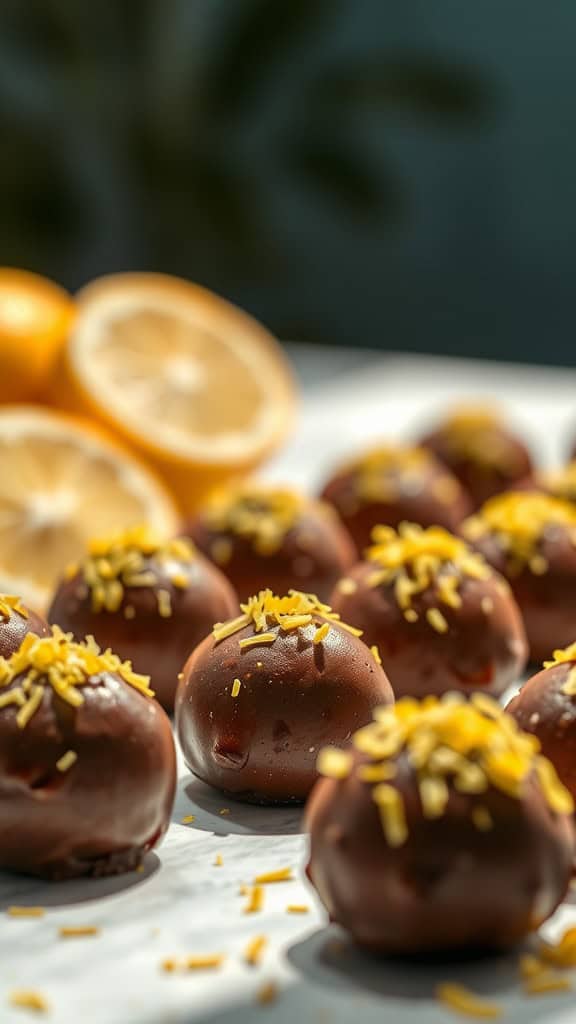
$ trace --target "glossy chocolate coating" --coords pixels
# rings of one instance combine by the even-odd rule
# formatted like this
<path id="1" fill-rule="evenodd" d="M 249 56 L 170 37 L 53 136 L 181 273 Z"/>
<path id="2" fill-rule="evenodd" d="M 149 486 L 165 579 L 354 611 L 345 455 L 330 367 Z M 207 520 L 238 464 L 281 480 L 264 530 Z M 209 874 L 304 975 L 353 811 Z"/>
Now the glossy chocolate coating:
<path id="1" fill-rule="evenodd" d="M 184 590 L 174 586 L 166 573 L 151 559 L 146 559 L 145 571 L 153 573 L 156 578 L 155 586 L 125 587 L 122 603 L 116 612 L 93 611 L 91 595 L 80 573 L 59 585 L 48 613 L 49 622 L 71 632 L 80 640 L 91 634 L 102 648 L 109 647 L 123 659 L 131 661 L 135 671 L 149 676 L 158 701 L 169 711 L 173 710 L 178 675 L 190 653 L 212 628 L 214 622 L 225 620 L 239 613 L 239 605 L 232 587 L 223 575 L 203 556 L 199 555 L 190 563 L 182 563 L 179 569 L 190 581 Z M 172 614 L 164 618 L 159 614 L 157 589 L 169 591 Z M 133 618 L 127 619 L 124 613 L 125 607 L 132 607 L 135 613 Z"/>
<path id="2" fill-rule="evenodd" d="M 275 593 L 282 594 L 294 589 L 316 594 L 323 602 L 327 599 L 335 583 L 357 558 L 352 540 L 329 506 L 311 502 L 303 508 L 294 525 L 286 533 L 278 549 L 268 554 L 259 552 L 252 539 L 232 532 L 211 528 L 206 518 L 201 514 L 188 525 L 187 532 L 199 549 L 209 558 L 216 562 L 233 585 L 241 601 L 246 601 L 250 596 L 267 587 Z M 223 541 L 230 554 L 221 561 L 214 555 Z"/>
<path id="3" fill-rule="evenodd" d="M 569 884 L 575 847 L 572 819 L 551 812 L 536 781 L 531 778 L 520 801 L 491 787 L 478 798 L 452 791 L 443 817 L 429 820 L 423 816 L 414 771 L 402 755 L 394 782 L 404 800 L 409 837 L 400 848 L 391 848 L 386 841 L 371 785 L 353 775 L 343 780 L 323 779 L 315 786 L 306 809 L 306 822 L 311 842 L 308 875 L 332 919 L 348 930 L 359 944 L 380 953 L 409 955 L 463 949 L 505 947 L 518 941 L 548 918 L 564 898 Z M 479 799 L 493 819 L 493 827 L 485 832 L 476 829 L 470 814 Z"/>
<path id="4" fill-rule="evenodd" d="M 478 508 L 491 497 L 514 487 L 518 482 L 527 480 L 531 477 L 533 469 L 531 457 L 525 444 L 511 433 L 504 425 L 496 423 L 485 427 L 480 431 L 483 461 L 471 455 L 460 452 L 454 442 L 454 428 L 449 424 L 441 426 L 424 437 L 420 443 L 429 450 L 448 467 L 460 482 L 470 497 L 474 508 Z M 506 454 L 506 466 L 500 464 L 498 456 L 504 450 Z M 490 455 L 491 450 L 495 450 L 496 458 L 491 462 Z"/>
<path id="5" fill-rule="evenodd" d="M 48 623 L 36 613 L 27 608 L 28 615 L 24 616 L 14 609 L 8 618 L 0 618 L 0 656 L 7 658 L 19 648 L 25 636 L 30 633 L 40 636 L 46 636 L 49 631 Z"/>
<path id="6" fill-rule="evenodd" d="M 334 623 L 323 642 L 314 645 L 311 639 L 323 620 L 315 617 L 311 625 L 285 633 L 276 626 L 271 629 L 278 634 L 274 643 L 240 648 L 239 640 L 255 635 L 250 625 L 217 644 L 211 635 L 194 652 L 184 670 L 176 701 L 177 735 L 187 763 L 193 773 L 206 782 L 243 800 L 265 803 L 285 803 L 305 800 L 317 777 L 316 758 L 322 745 L 343 743 L 358 727 L 370 721 L 374 707 L 391 703 L 394 697 L 388 679 L 363 642 Z M 240 694 L 234 698 L 231 694 L 234 678 L 241 680 Z"/>
<path id="7" fill-rule="evenodd" d="M 455 532 L 462 521 L 471 511 L 470 501 L 453 476 L 439 461 L 430 456 L 423 464 L 418 474 L 398 472 L 394 478 L 397 493 L 387 501 L 359 499 L 357 492 L 357 468 L 347 467 L 331 478 L 322 491 L 322 498 L 334 506 L 361 554 L 370 543 L 373 527 L 380 524 L 395 527 L 406 521 L 424 526 L 438 525 Z M 437 488 L 446 483 L 457 488 L 455 497 L 447 501 L 439 498 Z"/>
<path id="8" fill-rule="evenodd" d="M 549 658 L 554 649 L 567 647 L 576 637 L 576 551 L 566 527 L 554 525 L 540 539 L 537 551 L 545 559 L 548 566 L 547 571 L 540 575 L 535 574 L 526 566 L 517 574 L 508 573 L 506 556 L 496 535 L 488 533 L 474 541 L 473 545 L 495 569 L 507 577 L 523 617 L 528 640 L 530 660 L 537 663 Z"/>
<path id="9" fill-rule="evenodd" d="M 175 750 L 169 720 L 159 705 L 114 674 L 106 673 L 91 679 L 81 690 L 85 702 L 75 709 L 61 699 L 47 685 L 40 708 L 22 730 L 16 723 L 17 708 L 11 706 L 0 709 L 0 867 L 53 879 L 116 874 L 137 868 L 146 852 L 157 844 L 168 827 L 175 791 L 176 775 Z M 65 772 L 58 771 L 55 764 L 69 749 L 77 753 L 77 762 Z M 17 687 L 22 679 L 16 678 L 10 686 Z"/>
<path id="10" fill-rule="evenodd" d="M 527 659 L 527 644 L 521 615 L 505 581 L 494 575 L 482 580 L 463 576 L 458 591 L 463 603 L 459 608 L 452 608 L 440 602 L 436 591 L 430 588 L 412 597 L 411 607 L 418 615 L 417 622 L 408 622 L 397 602 L 393 583 L 369 586 L 368 581 L 375 571 L 374 563 L 362 562 L 349 572 L 347 578 L 353 580 L 357 588 L 353 594 L 342 593 L 336 586 L 330 601 L 333 608 L 347 622 L 363 631 L 363 640 L 370 646 L 377 644 L 384 668 L 392 683 L 396 697 L 437 695 L 454 690 L 466 692 L 483 691 L 497 696 L 518 679 Z M 426 619 L 426 610 L 434 607 L 440 610 L 449 627 L 448 632 L 438 633 Z M 487 611 L 481 606 L 487 599 L 492 607 Z"/>
<path id="11" fill-rule="evenodd" d="M 517 721 L 522 729 L 537 736 L 542 746 L 542 753 L 552 761 L 561 780 L 576 800 L 576 698 L 563 693 L 563 688 L 571 672 L 576 666 L 575 661 L 557 664 L 541 671 L 528 680 L 519 693 L 508 705 L 507 710 Z"/>

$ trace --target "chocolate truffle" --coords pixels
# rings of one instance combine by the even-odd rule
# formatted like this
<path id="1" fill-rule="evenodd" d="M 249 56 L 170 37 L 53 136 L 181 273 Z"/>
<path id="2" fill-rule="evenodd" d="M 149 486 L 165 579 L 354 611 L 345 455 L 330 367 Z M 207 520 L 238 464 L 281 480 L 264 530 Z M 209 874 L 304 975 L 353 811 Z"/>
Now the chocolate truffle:
<path id="1" fill-rule="evenodd" d="M 40 638 L 28 633 L 17 652 L 8 659 L 0 658 L 0 867 L 52 879 L 115 874 L 135 869 L 166 832 L 174 798 L 176 774 L 175 750 L 168 717 L 152 697 L 147 678 L 139 675 L 110 651 L 102 653 L 93 640 L 79 645 L 55 627 L 53 635 Z"/>
<path id="2" fill-rule="evenodd" d="M 542 753 L 552 761 L 561 780 L 576 800 L 576 642 L 567 648 L 555 651 L 551 660 L 544 662 L 544 668 L 525 683 L 520 692 L 510 703 L 507 709 L 514 717 L 521 728 L 537 737 L 541 745 Z"/>
<path id="3" fill-rule="evenodd" d="M 167 710 L 172 711 L 179 672 L 193 648 L 204 638 L 215 620 L 237 614 L 239 606 L 231 586 L 222 574 L 195 549 L 191 541 L 181 538 L 163 541 L 146 527 L 135 527 L 108 538 L 92 541 L 86 556 L 80 563 L 72 565 L 57 589 L 49 611 L 49 621 L 81 638 L 92 634 L 103 647 L 110 647 L 124 659 L 131 661 L 136 671 L 150 675 L 157 699 Z"/>
<path id="4" fill-rule="evenodd" d="M 322 744 L 344 742 L 358 726 L 369 721 L 374 707 L 393 701 L 392 689 L 376 657 L 360 640 L 357 631 L 340 622 L 331 610 L 314 596 L 292 591 L 286 597 L 276 597 L 267 589 L 243 604 L 240 618 L 215 626 L 213 633 L 194 651 L 184 670 L 176 698 L 176 732 L 188 766 L 200 779 L 238 798 L 260 803 L 285 803 L 304 800 L 316 779 L 316 757 Z"/>
<path id="5" fill-rule="evenodd" d="M 567 502 L 533 491 L 517 491 L 493 497 L 472 517 L 463 524 L 462 533 L 509 582 L 524 619 L 531 661 L 542 662 L 553 648 L 563 647 L 572 642 L 576 633 L 576 507 Z"/>
<path id="6" fill-rule="evenodd" d="M 392 682 L 396 697 L 411 695 L 417 697 L 454 690 L 470 691 L 479 690 L 499 695 L 518 678 L 526 663 L 527 645 L 522 618 L 507 582 L 464 542 L 440 527 L 423 528 L 403 523 L 397 532 L 390 527 L 376 527 L 373 532 L 374 545 L 366 551 L 366 560 L 358 564 L 337 585 L 331 599 L 332 607 L 348 622 L 362 630 L 365 643 L 378 647 L 384 668 Z"/>
<path id="7" fill-rule="evenodd" d="M 469 702 L 457 693 L 420 702 L 404 697 L 395 707 L 375 712 L 375 721 L 354 734 L 350 750 L 323 750 L 317 767 L 325 777 L 315 786 L 305 813 L 311 841 L 308 875 L 332 919 L 347 929 L 359 944 L 380 953 L 406 955 L 509 946 L 539 927 L 554 911 L 567 893 L 575 849 L 572 797 L 558 779 L 551 763 L 538 754 L 538 742 L 518 729 L 515 722 L 487 694 L 474 694 Z"/>
<path id="8" fill-rule="evenodd" d="M 216 493 L 187 529 L 199 549 L 223 570 L 243 601 L 266 586 L 278 593 L 285 593 L 292 587 L 314 592 L 323 600 L 327 599 L 336 581 L 355 560 L 356 554 L 351 539 L 339 521 L 332 507 L 322 502 L 312 500 L 297 492 L 286 488 L 248 482 Z"/>
<path id="9" fill-rule="evenodd" d="M 456 409 L 434 430 L 422 439 L 421 444 L 434 453 L 454 474 L 466 490 L 476 508 L 494 495 L 509 489 L 532 474 L 532 461 L 526 445 L 509 430 L 497 412 L 491 408 L 471 406 Z"/>
<path id="10" fill-rule="evenodd" d="M 560 469 L 539 473 L 536 478 L 537 489 L 555 497 L 574 503 L 576 503 L 576 461 L 572 461 Z"/>
<path id="11" fill-rule="evenodd" d="M 405 520 L 425 526 L 440 525 L 454 531 L 471 509 L 469 500 L 458 481 L 447 468 L 425 449 L 387 446 L 382 446 L 368 452 L 344 466 L 325 486 L 322 497 L 333 505 L 350 533 L 360 553 L 369 544 L 373 527 L 380 524 L 396 527 Z"/>
<path id="12" fill-rule="evenodd" d="M 17 596 L 4 594 L 0 594 L 0 656 L 7 658 L 17 650 L 26 635 L 30 633 L 40 636 L 46 635 L 50 631 L 47 623 L 35 612 L 25 606 Z"/>

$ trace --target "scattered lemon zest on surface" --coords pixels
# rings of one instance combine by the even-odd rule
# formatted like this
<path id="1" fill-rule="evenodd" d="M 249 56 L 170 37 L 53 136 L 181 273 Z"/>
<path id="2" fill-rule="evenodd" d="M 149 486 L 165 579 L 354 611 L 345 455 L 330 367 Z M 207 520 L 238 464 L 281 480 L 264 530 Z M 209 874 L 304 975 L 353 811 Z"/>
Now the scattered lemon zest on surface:
<path id="1" fill-rule="evenodd" d="M 537 995 L 570 991 L 573 987 L 570 979 L 552 972 L 542 972 L 532 977 L 526 978 L 524 982 L 524 991 L 529 995 Z"/>
<path id="2" fill-rule="evenodd" d="M 14 905 L 7 908 L 6 913 L 8 916 L 20 918 L 41 918 L 45 916 L 45 908 L 38 906 L 20 906 Z"/>
<path id="3" fill-rule="evenodd" d="M 257 997 L 257 1002 L 262 1005 L 268 1005 L 276 1001 L 278 997 L 278 987 L 275 982 L 267 982 L 258 990 Z"/>
<path id="4" fill-rule="evenodd" d="M 265 891 L 263 885 L 259 884 L 254 884 L 248 891 L 248 901 L 244 909 L 244 913 L 256 913 L 261 911 L 263 907 L 265 895 Z"/>
<path id="5" fill-rule="evenodd" d="M 217 968 L 221 966 L 225 959 L 225 954 L 206 954 L 202 955 L 193 955 L 185 958 L 185 965 L 188 970 L 197 970 Z"/>
<path id="6" fill-rule="evenodd" d="M 263 873 L 257 876 L 254 880 L 254 886 L 263 885 L 289 881 L 293 880 L 293 871 L 291 867 L 287 866 L 282 868 Z"/>
<path id="7" fill-rule="evenodd" d="M 215 855 L 214 866 L 219 866 L 217 867 L 223 866 L 223 859 L 222 854 L 219 853 Z"/>
<path id="8" fill-rule="evenodd" d="M 91 937 L 96 936 L 100 933 L 100 929 L 95 926 L 64 926 L 59 928 L 59 936 L 62 938 L 68 938 Z"/>
<path id="9" fill-rule="evenodd" d="M 216 953 L 212 954 L 207 954 L 191 955 L 183 957 L 169 957 L 164 959 L 161 963 L 161 969 L 167 973 L 172 973 L 176 971 L 189 971 L 217 969 L 221 966 L 226 958 L 224 954 Z"/>
<path id="10" fill-rule="evenodd" d="M 266 947 L 268 943 L 268 938 L 264 935 L 259 935 L 251 939 L 245 949 L 243 956 L 245 962 L 252 966 L 257 966 L 261 961 Z"/>
<path id="11" fill-rule="evenodd" d="M 239 678 L 235 678 L 232 685 L 231 696 L 236 699 L 240 693 L 241 687 L 241 682 Z"/>
<path id="12" fill-rule="evenodd" d="M 302 904 L 288 904 L 286 907 L 286 912 L 289 914 L 307 914 L 310 909 L 308 905 Z"/>
<path id="13" fill-rule="evenodd" d="M 192 814 L 191 814 L 184 816 L 181 820 L 181 824 L 185 825 L 190 824 L 195 821 L 196 817 L 196 815 Z"/>
<path id="14" fill-rule="evenodd" d="M 451 983 L 442 983 L 436 987 L 436 997 L 445 1007 L 472 1018 L 493 1020 L 502 1017 L 502 1011 L 500 1007 L 483 999 L 462 985 Z"/>
<path id="15" fill-rule="evenodd" d="M 9 997 L 9 1002 L 12 1007 L 26 1009 L 38 1012 L 47 1012 L 50 1008 L 48 1001 L 38 990 L 14 990 Z"/>

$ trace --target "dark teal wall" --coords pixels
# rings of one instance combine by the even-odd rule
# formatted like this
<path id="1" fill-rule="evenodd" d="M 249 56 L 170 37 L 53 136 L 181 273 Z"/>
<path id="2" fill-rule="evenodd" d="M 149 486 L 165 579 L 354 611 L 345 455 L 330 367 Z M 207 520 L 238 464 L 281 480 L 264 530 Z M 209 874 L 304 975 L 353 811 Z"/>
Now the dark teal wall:
<path id="1" fill-rule="evenodd" d="M 0 261 L 27 265 L 52 274 L 73 287 L 99 272 L 136 267 L 164 269 L 195 277 L 247 306 L 284 335 L 319 341 L 574 363 L 575 183 L 576 7 L 572 0 L 484 0 L 476 4 L 453 0 L 145 0 L 105 0 L 97 5 L 68 0 L 0 0 Z"/>

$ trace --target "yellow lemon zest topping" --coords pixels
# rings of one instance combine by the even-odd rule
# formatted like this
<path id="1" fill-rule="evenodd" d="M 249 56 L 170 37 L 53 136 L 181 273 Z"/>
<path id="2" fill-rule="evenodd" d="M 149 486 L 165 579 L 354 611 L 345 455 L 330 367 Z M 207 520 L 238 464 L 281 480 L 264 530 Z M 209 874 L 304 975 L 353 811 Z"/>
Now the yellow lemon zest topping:
<path id="1" fill-rule="evenodd" d="M 491 498 L 485 503 L 477 514 L 465 521 L 462 528 L 465 536 L 472 543 L 488 535 L 493 535 L 506 556 L 508 572 L 512 575 L 527 567 L 534 575 L 543 575 L 548 569 L 548 565 L 538 548 L 547 532 L 555 528 L 562 528 L 567 531 L 572 542 L 576 544 L 576 507 L 560 499 L 536 492 L 511 491 Z"/>
<path id="2" fill-rule="evenodd" d="M 153 587 L 160 584 L 156 594 L 159 616 L 166 618 L 172 615 L 171 595 L 161 577 L 167 577 L 176 589 L 182 589 L 186 586 L 187 580 L 184 568 L 192 563 L 196 556 L 195 547 L 188 538 L 174 538 L 167 540 L 145 525 L 138 525 L 102 538 L 95 538 L 89 543 L 87 556 L 77 565 L 69 566 L 66 575 L 70 579 L 78 572 L 90 591 L 92 608 L 95 613 L 106 611 L 112 613 L 117 612 L 123 603 L 125 588 Z"/>
<path id="3" fill-rule="evenodd" d="M 29 619 L 29 614 L 28 609 L 22 605 L 20 598 L 14 595 L 0 594 L 0 619 L 4 621 L 8 621 L 14 612 L 18 613 L 22 618 Z"/>
<path id="4" fill-rule="evenodd" d="M 273 555 L 279 550 L 287 533 L 295 526 L 307 503 L 305 496 L 286 487 L 277 487 L 248 483 L 241 484 L 224 489 L 213 494 L 203 511 L 202 518 L 210 531 L 229 534 L 248 539 L 255 552 L 264 557 Z"/>
<path id="5" fill-rule="evenodd" d="M 19 695 L 11 702 L 19 705 L 16 720 L 19 727 L 23 729 L 38 710 L 48 689 L 75 708 L 80 707 L 85 701 L 80 689 L 89 683 L 92 678 L 108 673 L 119 675 L 124 681 L 148 696 L 155 696 L 149 686 L 149 677 L 135 673 L 130 662 L 124 662 L 115 654 L 108 650 L 102 652 L 91 636 L 81 643 L 75 642 L 71 634 L 65 634 L 55 625 L 51 635 L 42 638 L 28 633 L 17 651 L 7 659 L 0 656 L 0 691 L 16 683 L 14 687 L 0 696 L 12 693 Z M 70 751 L 60 759 L 57 766 L 60 771 L 67 771 L 75 761 L 74 752 Z M 9 702 L 0 700 L 0 707 L 8 706 Z"/>
<path id="6" fill-rule="evenodd" d="M 440 527 L 423 528 L 414 524 L 402 523 L 397 531 L 387 526 L 376 526 L 372 532 L 373 545 L 367 549 L 366 558 L 374 568 L 367 580 L 369 587 L 388 585 L 393 587 L 395 599 L 408 622 L 418 621 L 419 615 L 412 607 L 413 598 L 431 589 L 439 603 L 456 610 L 463 603 L 459 590 L 464 579 L 484 580 L 490 577 L 492 571 L 482 556 L 474 552 L 467 543 Z M 430 626 L 439 633 L 447 632 L 449 627 L 445 617 L 437 606 L 426 609 L 425 616 Z"/>
<path id="7" fill-rule="evenodd" d="M 334 624 L 358 637 L 362 635 L 362 631 L 356 629 L 341 621 L 338 613 L 333 612 L 330 606 L 321 602 L 315 595 L 292 590 L 284 597 L 275 596 L 269 588 L 261 591 L 240 606 L 243 614 L 234 619 L 224 623 L 216 623 L 213 629 L 213 637 L 217 643 L 249 626 L 253 628 L 255 636 L 243 638 L 239 642 L 241 647 L 248 647 L 262 642 L 273 643 L 278 635 L 270 630 L 276 627 L 285 632 L 307 626 L 313 623 L 318 627 L 317 619 L 323 620 L 319 628 L 326 624 Z M 321 634 L 321 639 L 327 634 Z"/>
<path id="8" fill-rule="evenodd" d="M 421 482 L 424 475 L 436 462 L 432 455 L 424 448 L 386 445 L 382 445 L 365 453 L 349 463 L 344 469 L 353 472 L 353 487 L 355 496 L 360 503 L 385 502 L 394 501 L 403 490 Z"/>
<path id="9" fill-rule="evenodd" d="M 373 722 L 357 731 L 352 738 L 352 745 L 362 756 L 358 761 L 348 752 L 325 747 L 319 754 L 317 768 L 320 774 L 339 780 L 355 775 L 362 782 L 373 783 L 372 796 L 377 805 L 388 844 L 393 847 L 403 845 L 409 836 L 402 793 L 394 784 L 398 757 L 406 758 L 416 777 L 423 817 L 430 819 L 441 818 L 445 813 L 452 791 L 473 795 L 485 792 L 490 786 L 515 799 L 521 799 L 529 779 L 538 785 L 548 806 L 553 813 L 570 815 L 575 807 L 570 794 L 560 781 L 551 762 L 540 754 L 540 743 L 535 737 L 521 731 L 514 719 L 493 700 L 481 694 L 465 699 L 462 695 L 448 693 L 439 698 L 430 695 L 421 701 L 405 697 L 392 706 L 375 709 Z M 478 830 L 485 831 L 493 827 L 493 821 L 486 807 L 470 802 L 470 820 Z"/>

